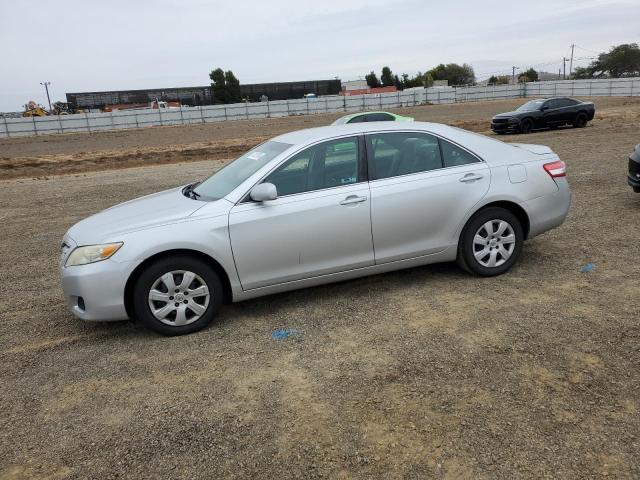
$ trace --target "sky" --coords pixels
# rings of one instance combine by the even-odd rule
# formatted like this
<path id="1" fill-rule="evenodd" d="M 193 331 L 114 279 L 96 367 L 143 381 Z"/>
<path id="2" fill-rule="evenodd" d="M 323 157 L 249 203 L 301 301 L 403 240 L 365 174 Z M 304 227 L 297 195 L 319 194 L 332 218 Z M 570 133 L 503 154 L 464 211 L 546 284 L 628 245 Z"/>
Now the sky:
<path id="1" fill-rule="evenodd" d="M 71 92 L 206 85 L 210 83 L 208 75 L 213 68 L 231 69 L 242 83 L 328 79 L 355 80 L 388 64 L 395 74 L 423 72 L 440 63 L 469 63 L 474 67 L 478 80 L 497 74 L 511 73 L 511 66 L 557 72 L 562 65 L 562 57 L 570 54 L 570 44 L 576 44 L 574 65 L 587 65 L 591 58 L 619 43 L 640 43 L 640 0 L 541 0 L 522 2 L 483 0 L 432 1 L 424 0 L 327 0 L 307 2 L 296 0 L 110 0 L 106 1 L 76 0 L 0 0 L 0 111 L 18 111 L 30 99 L 46 106 L 46 95 L 40 82 L 49 81 L 52 101 L 64 100 L 66 92 Z"/>

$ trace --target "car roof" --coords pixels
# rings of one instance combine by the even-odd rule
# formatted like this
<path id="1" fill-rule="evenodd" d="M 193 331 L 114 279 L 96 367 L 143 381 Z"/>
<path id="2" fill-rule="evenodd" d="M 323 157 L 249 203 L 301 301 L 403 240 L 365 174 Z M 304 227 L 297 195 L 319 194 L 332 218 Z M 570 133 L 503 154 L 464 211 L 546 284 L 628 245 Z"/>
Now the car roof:
<path id="1" fill-rule="evenodd" d="M 462 129 L 438 123 L 424 122 L 411 122 L 379 121 L 325 126 L 300 130 L 284 134 L 274 138 L 271 140 L 300 147 L 318 142 L 348 135 L 354 135 L 370 133 L 401 131 L 421 131 L 434 134 L 462 145 L 481 157 L 489 151 L 507 144 L 492 138 Z"/>
<path id="2" fill-rule="evenodd" d="M 398 115 L 385 111 L 360 111 L 362 112 L 357 112 L 345 115 L 339 118 L 342 119 L 350 119 L 361 115 L 372 114 L 377 114 L 382 113 L 391 115 L 395 117 L 399 116 Z"/>

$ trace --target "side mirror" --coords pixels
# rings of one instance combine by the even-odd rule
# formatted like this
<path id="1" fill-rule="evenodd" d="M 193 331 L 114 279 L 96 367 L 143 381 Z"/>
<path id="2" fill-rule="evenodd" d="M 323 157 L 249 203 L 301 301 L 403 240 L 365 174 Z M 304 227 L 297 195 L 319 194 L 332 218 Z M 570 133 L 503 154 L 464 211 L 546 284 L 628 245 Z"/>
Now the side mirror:
<path id="1" fill-rule="evenodd" d="M 275 200 L 277 197 L 277 190 L 275 185 L 271 183 L 261 183 L 253 188 L 250 193 L 250 198 L 254 201 L 258 202 L 262 202 L 270 200 Z"/>
<path id="2" fill-rule="evenodd" d="M 542 106 L 540 109 L 541 111 L 545 111 L 549 109 L 549 107 L 547 106 Z"/>

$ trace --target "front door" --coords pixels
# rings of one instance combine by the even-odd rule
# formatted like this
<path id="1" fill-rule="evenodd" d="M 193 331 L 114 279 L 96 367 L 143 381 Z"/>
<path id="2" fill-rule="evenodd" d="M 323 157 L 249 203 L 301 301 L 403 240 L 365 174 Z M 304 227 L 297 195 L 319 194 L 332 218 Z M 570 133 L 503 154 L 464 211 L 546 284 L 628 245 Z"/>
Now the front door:
<path id="1" fill-rule="evenodd" d="M 461 220 L 486 195 L 490 182 L 490 171 L 486 164 L 463 148 L 429 134 L 414 132 L 367 134 L 367 144 L 372 180 L 370 184 L 372 229 L 376 265 L 440 252 L 457 243 L 456 235 Z"/>
<path id="2" fill-rule="evenodd" d="M 287 160 L 262 181 L 276 185 L 278 199 L 259 203 L 251 201 L 241 202 L 231 210 L 229 218 L 230 239 L 237 270 L 243 289 L 247 290 L 369 266 L 374 264 L 370 212 L 370 193 L 363 167 L 364 158 L 359 137 L 348 137 L 320 143 L 307 148 Z"/>

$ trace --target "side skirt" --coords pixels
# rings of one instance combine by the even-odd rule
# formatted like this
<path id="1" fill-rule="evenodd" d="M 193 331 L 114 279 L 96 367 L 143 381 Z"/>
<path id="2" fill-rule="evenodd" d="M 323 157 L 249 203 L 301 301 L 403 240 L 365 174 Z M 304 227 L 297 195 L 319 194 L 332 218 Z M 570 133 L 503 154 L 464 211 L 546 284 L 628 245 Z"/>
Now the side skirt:
<path id="1" fill-rule="evenodd" d="M 457 250 L 457 245 L 451 245 L 443 251 L 433 254 L 376 265 L 335 273 L 263 287 L 245 291 L 233 291 L 233 303 L 267 295 L 338 282 L 378 274 L 409 268 L 436 263 L 452 261 L 456 260 Z"/>

